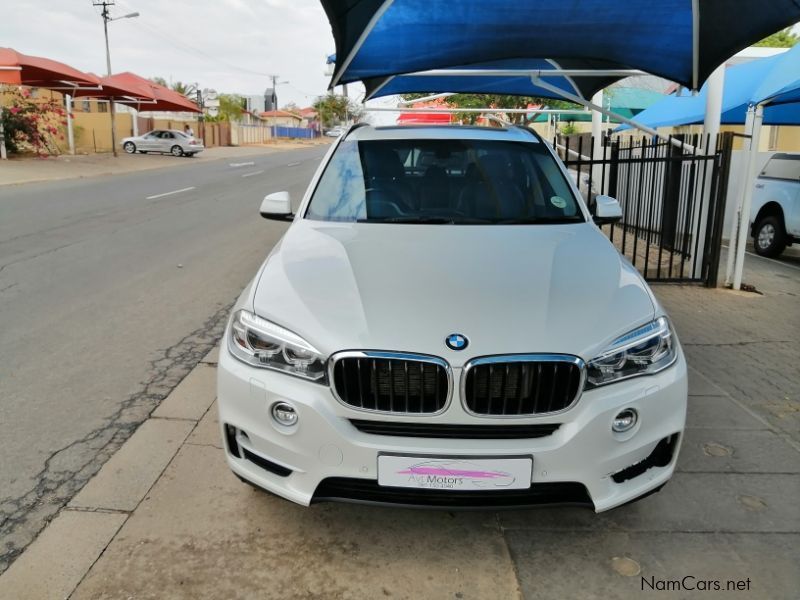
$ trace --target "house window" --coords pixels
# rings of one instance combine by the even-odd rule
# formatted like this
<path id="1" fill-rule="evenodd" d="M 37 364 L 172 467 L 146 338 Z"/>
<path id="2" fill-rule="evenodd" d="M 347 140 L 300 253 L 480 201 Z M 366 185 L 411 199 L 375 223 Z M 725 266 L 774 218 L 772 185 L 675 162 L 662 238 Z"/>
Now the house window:
<path id="1" fill-rule="evenodd" d="M 771 126 L 769 129 L 769 135 L 768 150 L 773 151 L 778 149 L 780 126 Z"/>
<path id="2" fill-rule="evenodd" d="M 82 112 L 87 112 L 85 113 L 91 112 L 91 104 L 89 100 L 83 100 L 82 102 L 82 106 L 81 108 Z"/>
<path id="3" fill-rule="evenodd" d="M 103 113 L 108 112 L 109 108 L 108 107 L 108 103 L 104 102 L 98 102 L 98 112 L 99 112 Z"/>

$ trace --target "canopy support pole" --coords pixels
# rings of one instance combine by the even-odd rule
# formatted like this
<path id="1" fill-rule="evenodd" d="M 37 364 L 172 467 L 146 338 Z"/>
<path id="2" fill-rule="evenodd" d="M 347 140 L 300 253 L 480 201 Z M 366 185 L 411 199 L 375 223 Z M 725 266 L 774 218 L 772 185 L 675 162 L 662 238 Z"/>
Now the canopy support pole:
<path id="1" fill-rule="evenodd" d="M 753 126 L 755 111 L 747 109 L 746 114 L 746 118 L 744 126 L 744 138 L 742 154 L 742 163 L 739 167 L 738 187 L 736 190 L 736 208 L 729 235 L 729 245 L 727 255 L 725 285 L 732 286 L 736 252 L 738 241 L 739 222 L 741 217 L 742 193 L 744 189 L 748 164 L 750 146 L 750 142 L 752 138 Z"/>
<path id="2" fill-rule="evenodd" d="M 753 111 L 752 127 L 749 150 L 747 154 L 747 165 L 744 171 L 745 175 L 738 221 L 738 232 L 736 242 L 732 287 L 735 291 L 741 289 L 746 243 L 748 235 L 753 192 L 756 176 L 761 128 L 763 120 L 763 104 L 748 107 L 748 114 Z"/>
<path id="3" fill-rule="evenodd" d="M 7 151 L 5 141 L 5 135 L 3 123 L 3 107 L 4 106 L 0 105 L 0 160 L 8 160 Z"/>
<path id="4" fill-rule="evenodd" d="M 602 114 L 596 110 L 592 110 L 591 131 L 593 141 L 592 156 L 596 161 L 602 158 L 603 147 L 602 132 Z M 604 166 L 597 164 L 594 165 L 591 177 L 593 182 L 602 182 L 602 173 Z M 602 89 L 592 96 L 592 103 L 599 106 L 604 106 L 604 95 Z"/>
<path id="5" fill-rule="evenodd" d="M 720 128 L 725 75 L 725 65 L 722 65 L 713 71 L 707 82 L 707 93 L 703 136 L 699 142 L 706 156 L 710 157 L 715 153 Z M 691 222 L 697 224 L 693 229 L 692 234 L 698 237 L 696 247 L 696 256 L 705 256 L 705 234 L 708 218 L 708 209 L 712 187 L 712 177 L 703 176 L 704 184 L 699 190 L 700 197 L 695 199 L 693 210 L 694 214 Z M 694 260 L 693 278 L 702 278 L 705 265 L 703 261 Z M 709 167 L 708 161 L 704 161 L 704 175 Z M 708 202 L 703 203 L 705 198 L 709 198 Z M 712 283 L 716 287 L 716 281 Z"/>
<path id="6" fill-rule="evenodd" d="M 65 104 L 67 128 L 67 134 L 69 151 L 70 155 L 75 155 L 75 146 L 72 111 L 73 107 L 72 100 L 72 96 L 69 94 L 65 94 Z"/>
<path id="7" fill-rule="evenodd" d="M 707 88 L 706 107 L 704 123 L 704 134 L 709 137 L 707 153 L 716 149 L 718 136 L 720 128 L 725 77 L 725 65 L 723 64 L 712 72 L 707 82 Z"/>
<path id="8" fill-rule="evenodd" d="M 587 100 L 581 97 L 570 93 L 556 86 L 546 82 L 536 76 L 532 76 L 531 79 L 534 84 L 562 97 L 563 98 L 581 105 L 588 109 L 596 111 L 602 114 L 638 129 L 650 135 L 672 144 L 688 152 L 694 152 L 695 148 L 691 146 L 671 137 L 658 133 L 656 130 L 614 112 Z"/>
<path id="9" fill-rule="evenodd" d="M 132 113 L 132 132 L 134 137 L 139 137 L 138 118 L 138 114 L 139 112 L 137 108 L 131 107 Z"/>

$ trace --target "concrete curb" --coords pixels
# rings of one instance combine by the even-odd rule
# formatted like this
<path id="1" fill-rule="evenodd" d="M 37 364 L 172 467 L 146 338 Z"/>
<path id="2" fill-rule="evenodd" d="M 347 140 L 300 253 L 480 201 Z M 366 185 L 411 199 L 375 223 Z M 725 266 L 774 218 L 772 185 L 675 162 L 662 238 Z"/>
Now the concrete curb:
<path id="1" fill-rule="evenodd" d="M 0 600 L 39 600 L 68 598 L 74 591 L 160 477 L 214 403 L 216 386 L 214 380 L 218 349 L 214 347 L 167 397 L 154 412 L 119 449 L 36 539 L 0 577 Z"/>

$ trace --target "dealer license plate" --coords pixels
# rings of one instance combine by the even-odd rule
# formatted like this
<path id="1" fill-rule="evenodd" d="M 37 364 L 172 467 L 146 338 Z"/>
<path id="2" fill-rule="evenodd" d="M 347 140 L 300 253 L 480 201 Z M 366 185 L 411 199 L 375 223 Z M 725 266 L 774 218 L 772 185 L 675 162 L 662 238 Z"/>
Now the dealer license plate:
<path id="1" fill-rule="evenodd" d="M 486 491 L 510 489 L 528 489 L 531 484 L 533 461 L 531 457 L 469 458 L 460 457 L 438 458 L 419 456 L 381 454 L 378 458 L 378 483 L 382 486 L 461 491 Z"/>

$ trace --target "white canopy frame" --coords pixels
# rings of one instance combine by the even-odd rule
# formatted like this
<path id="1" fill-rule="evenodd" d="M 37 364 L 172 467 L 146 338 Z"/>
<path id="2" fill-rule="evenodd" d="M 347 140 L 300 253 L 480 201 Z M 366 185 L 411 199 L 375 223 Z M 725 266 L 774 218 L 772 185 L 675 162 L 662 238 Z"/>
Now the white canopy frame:
<path id="1" fill-rule="evenodd" d="M 756 105 L 752 104 L 748 106 L 745 124 L 745 165 L 742 171 L 740 191 L 737 195 L 737 205 L 730 235 L 726 269 L 726 286 L 730 286 L 735 290 L 741 290 L 745 252 L 748 233 L 750 226 L 750 214 L 752 205 L 753 191 L 757 175 L 758 156 L 764 108 L 768 102 L 764 102 Z"/>
<path id="2" fill-rule="evenodd" d="M 475 113 L 483 114 L 490 113 L 523 114 L 535 113 L 538 114 L 567 114 L 586 115 L 589 111 L 582 109 L 534 109 L 528 108 L 520 109 L 498 108 L 487 107 L 485 108 L 443 108 L 439 107 L 423 108 L 410 108 L 402 107 L 363 107 L 366 112 L 391 112 L 414 113 L 444 113 L 448 114 Z"/>
<path id="3" fill-rule="evenodd" d="M 548 69 L 438 69 L 407 74 L 416 77 L 523 77 L 530 78 L 533 84 L 546 90 L 561 98 L 583 106 L 588 110 L 594 111 L 631 126 L 643 132 L 673 144 L 687 152 L 695 153 L 695 148 L 678 140 L 659 133 L 658 131 L 612 111 L 583 97 L 573 83 L 573 87 L 576 93 L 569 92 L 544 80 L 545 78 L 562 77 L 569 79 L 576 77 L 628 77 L 646 75 L 643 71 L 632 69 L 570 69 L 554 68 Z M 442 97 L 439 93 L 428 98 Z M 462 109 L 456 112 L 468 112 Z M 429 112 L 435 109 L 425 109 Z M 512 112 L 510 109 L 502 112 Z M 522 112 L 531 112 L 526 109 Z M 557 67 L 557 63 L 551 62 Z"/>
<path id="4" fill-rule="evenodd" d="M 376 94 L 397 77 L 485 77 L 531 77 L 535 76 L 548 77 L 562 77 L 566 78 L 578 96 L 585 98 L 572 79 L 573 77 L 592 76 L 625 77 L 644 75 L 643 71 L 627 69 L 598 70 L 584 69 L 564 69 L 554 60 L 547 58 L 547 62 L 553 65 L 553 69 L 535 69 L 531 70 L 509 69 L 476 68 L 472 69 L 438 69 L 388 77 L 371 93 L 367 99 L 373 98 Z M 454 94 L 453 92 L 448 92 L 441 94 L 436 94 L 425 98 L 432 99 Z"/>

